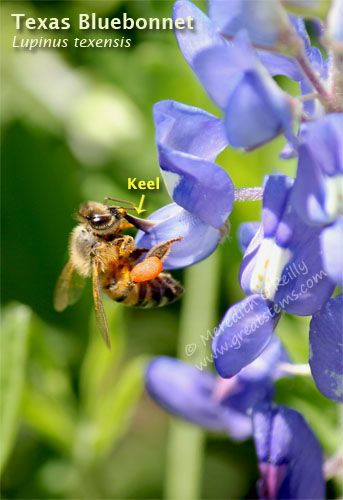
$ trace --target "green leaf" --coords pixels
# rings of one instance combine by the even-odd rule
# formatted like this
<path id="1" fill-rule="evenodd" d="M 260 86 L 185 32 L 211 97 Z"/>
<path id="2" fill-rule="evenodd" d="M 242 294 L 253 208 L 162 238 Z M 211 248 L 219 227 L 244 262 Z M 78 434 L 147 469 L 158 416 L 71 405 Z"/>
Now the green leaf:
<path id="1" fill-rule="evenodd" d="M 142 357 L 136 358 L 122 365 L 125 348 L 125 341 L 123 319 L 123 307 L 119 304 L 110 302 L 104 300 L 111 339 L 111 352 L 107 349 L 100 335 L 95 321 L 94 314 L 91 315 L 89 343 L 81 369 L 80 379 L 81 409 L 83 419 L 80 424 L 75 449 L 75 458 L 77 462 L 86 464 L 106 455 L 112 448 L 117 439 L 124 434 L 129 424 L 129 420 L 143 388 L 143 376 L 146 359 Z"/>
<path id="2" fill-rule="evenodd" d="M 308 341 L 310 317 L 299 317 L 291 316 L 287 314 L 283 314 L 277 327 L 277 333 L 289 354 L 293 362 L 298 363 L 308 363 L 308 347 L 309 343 Z"/>
<path id="3" fill-rule="evenodd" d="M 80 386 L 81 398 L 83 409 L 86 415 L 92 416 L 96 410 L 109 386 L 113 386 L 113 380 L 117 375 L 117 371 L 125 349 L 125 341 L 123 331 L 122 313 L 123 307 L 119 304 L 113 302 L 107 307 L 108 300 L 104 299 L 104 305 L 106 309 L 106 314 L 108 322 L 111 341 L 111 351 L 108 350 L 99 332 L 95 319 L 94 313 L 91 314 L 90 325 L 90 334 L 89 341 L 81 368 L 80 379 Z"/>
<path id="4" fill-rule="evenodd" d="M 142 392 L 144 372 L 147 359 L 144 357 L 137 357 L 126 364 L 120 374 L 119 378 L 111 377 L 108 379 L 107 390 L 103 391 L 102 395 L 97 404 L 93 409 L 93 414 L 84 424 L 80 429 L 79 438 L 76 448 L 76 459 L 79 461 L 91 461 L 96 457 L 97 461 L 100 457 L 105 457 L 111 450 L 116 442 L 126 431 L 129 425 L 131 416 Z"/>
<path id="5" fill-rule="evenodd" d="M 45 394 L 31 386 L 26 388 L 23 399 L 23 415 L 27 423 L 55 446 L 64 452 L 71 453 L 75 437 L 76 431 L 73 416 L 67 409 L 62 406 L 58 400 Z"/>
<path id="6" fill-rule="evenodd" d="M 97 434 L 95 445 L 97 451 L 102 454 L 106 454 L 113 446 L 116 440 L 124 434 L 129 425 L 130 418 L 141 394 L 143 389 L 143 385 L 144 373 L 147 359 L 143 356 L 135 358 L 126 364 L 117 383 L 112 386 L 98 407 L 96 418 Z"/>
<path id="7" fill-rule="evenodd" d="M 76 432 L 77 402 L 73 393 L 71 376 L 69 370 L 70 357 L 72 350 L 72 344 L 68 342 L 65 332 L 57 331 L 38 317 L 33 315 L 31 325 L 32 333 L 31 337 L 27 379 L 24 389 L 22 404 L 22 414 L 24 421 L 42 437 L 56 448 L 65 453 L 71 453 L 75 439 Z"/>
<path id="8" fill-rule="evenodd" d="M 1 471 L 11 451 L 15 438 L 18 426 L 18 416 L 24 380 L 28 338 L 31 316 L 31 310 L 26 306 L 19 304 L 10 304 L 4 311 L 1 328 L 0 389 L 1 396 L 0 413 L 0 439 L 1 443 L 0 454 L 0 471 Z"/>
<path id="9" fill-rule="evenodd" d="M 318 0 L 315 2 L 300 0 L 284 0 L 283 3 L 289 13 L 295 15 L 300 16 L 304 18 L 312 20 L 315 18 L 320 18 L 324 21 L 329 11 L 330 5 L 330 1 L 324 0 Z"/>

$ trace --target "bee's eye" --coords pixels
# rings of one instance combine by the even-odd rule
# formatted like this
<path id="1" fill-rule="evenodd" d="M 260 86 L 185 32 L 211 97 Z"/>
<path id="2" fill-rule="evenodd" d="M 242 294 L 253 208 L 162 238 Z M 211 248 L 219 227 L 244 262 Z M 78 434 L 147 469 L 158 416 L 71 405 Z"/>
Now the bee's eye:
<path id="1" fill-rule="evenodd" d="M 111 215 L 101 215 L 97 214 L 93 216 L 92 215 L 91 222 L 90 220 L 92 226 L 95 228 L 97 228 L 108 227 L 111 223 L 113 219 Z"/>

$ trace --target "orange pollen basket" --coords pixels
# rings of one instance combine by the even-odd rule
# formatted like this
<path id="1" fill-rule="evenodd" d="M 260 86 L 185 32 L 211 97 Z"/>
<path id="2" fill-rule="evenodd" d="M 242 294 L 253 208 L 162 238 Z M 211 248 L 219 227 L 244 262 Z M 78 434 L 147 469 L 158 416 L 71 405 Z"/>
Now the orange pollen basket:
<path id="1" fill-rule="evenodd" d="M 158 276 L 162 272 L 163 268 L 162 262 L 157 256 L 153 256 L 147 258 L 132 268 L 131 273 L 131 280 L 134 282 L 142 282 L 150 280 Z"/>

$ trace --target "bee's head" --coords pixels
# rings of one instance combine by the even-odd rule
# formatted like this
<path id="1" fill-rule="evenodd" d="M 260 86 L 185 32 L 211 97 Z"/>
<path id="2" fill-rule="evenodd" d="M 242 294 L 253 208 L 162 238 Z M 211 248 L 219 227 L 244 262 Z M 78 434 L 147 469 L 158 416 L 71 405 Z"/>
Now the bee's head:
<path id="1" fill-rule="evenodd" d="M 87 223 L 94 232 L 100 236 L 119 232 L 122 223 L 122 219 L 125 218 L 126 212 L 124 208 L 113 206 L 109 207 L 103 204 L 89 201 L 81 205 L 76 217 L 80 222 Z"/>

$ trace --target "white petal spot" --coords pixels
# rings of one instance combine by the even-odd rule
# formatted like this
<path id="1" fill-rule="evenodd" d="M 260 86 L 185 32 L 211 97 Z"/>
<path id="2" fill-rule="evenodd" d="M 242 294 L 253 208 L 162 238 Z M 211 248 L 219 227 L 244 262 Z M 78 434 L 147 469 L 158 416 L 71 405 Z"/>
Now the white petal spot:
<path id="1" fill-rule="evenodd" d="M 256 264 L 251 278 L 250 285 L 251 291 L 255 293 L 264 293 L 265 297 L 270 300 L 274 299 L 277 288 L 281 278 L 283 269 L 290 260 L 292 256 L 292 252 L 288 249 L 282 248 L 276 244 L 274 238 L 265 238 L 262 242 L 258 251 Z"/>
<path id="2" fill-rule="evenodd" d="M 325 209 L 327 214 L 333 222 L 340 214 L 343 214 L 343 174 L 338 174 L 329 178 L 328 175 L 325 180 L 325 188 L 326 192 L 325 201 Z"/>
<path id="3" fill-rule="evenodd" d="M 343 376 L 342 374 L 338 374 L 332 371 L 329 374 L 330 379 L 332 379 L 331 386 L 332 391 L 335 395 L 336 397 L 340 399 L 342 397 L 343 393 Z"/>
<path id="4" fill-rule="evenodd" d="M 162 176 L 164 180 L 168 193 L 173 200 L 173 194 L 176 188 L 179 184 L 181 180 L 181 177 L 177 174 L 176 173 L 161 169 Z"/>

